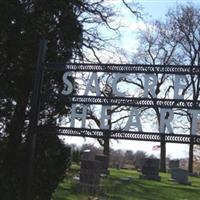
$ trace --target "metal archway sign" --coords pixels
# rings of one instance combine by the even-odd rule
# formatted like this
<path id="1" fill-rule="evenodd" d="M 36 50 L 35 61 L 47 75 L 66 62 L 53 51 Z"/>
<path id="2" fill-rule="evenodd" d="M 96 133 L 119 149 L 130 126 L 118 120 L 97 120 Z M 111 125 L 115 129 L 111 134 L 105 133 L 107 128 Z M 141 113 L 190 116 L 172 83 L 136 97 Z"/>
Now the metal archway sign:
<path id="1" fill-rule="evenodd" d="M 159 114 L 163 116 L 164 121 L 163 127 L 170 129 L 166 134 L 165 130 L 154 132 L 156 131 L 143 131 L 135 125 L 136 130 L 132 131 L 126 128 L 117 130 L 106 129 L 104 124 L 102 129 L 101 128 L 76 127 L 72 126 L 64 127 L 45 127 L 38 127 L 38 131 L 45 133 L 56 133 L 59 135 L 80 136 L 96 138 L 101 138 L 105 137 L 105 134 L 112 139 L 140 140 L 145 141 L 161 141 L 164 137 L 166 142 L 180 143 L 191 144 L 189 143 L 200 144 L 200 136 L 195 134 L 195 132 L 191 132 L 191 134 L 176 133 L 170 132 L 171 127 L 169 119 L 165 119 L 167 114 L 174 108 L 181 110 L 182 109 L 187 110 L 194 118 L 191 124 L 194 126 L 193 131 L 194 131 L 198 123 L 197 118 L 200 113 L 200 102 L 197 97 L 195 100 L 191 99 L 184 99 L 181 95 L 174 94 L 174 98 L 149 97 L 148 95 L 140 97 L 122 96 L 119 91 L 114 95 L 107 97 L 99 95 L 98 90 L 93 91 L 94 95 L 91 95 L 92 87 L 97 87 L 98 76 L 97 73 L 110 73 L 118 75 L 117 79 L 113 82 L 118 84 L 120 79 L 131 74 L 141 74 L 145 77 L 146 73 L 149 82 L 153 81 L 149 78 L 154 78 L 160 75 L 177 76 L 178 83 L 177 83 L 177 88 L 173 89 L 180 93 L 179 90 L 183 89 L 183 85 L 181 82 L 180 76 L 190 76 L 199 78 L 200 70 L 199 66 L 176 66 L 170 65 L 166 66 L 158 65 L 145 65 L 123 64 L 92 64 L 78 63 L 74 64 L 68 63 L 46 63 L 46 70 L 51 70 L 71 74 L 72 70 L 74 73 L 78 72 L 91 73 L 90 79 L 85 89 L 87 92 L 80 95 L 73 95 L 69 94 L 65 95 L 61 94 L 56 94 L 58 100 L 65 101 L 70 99 L 70 103 L 74 105 L 78 104 L 83 106 L 96 105 L 107 106 L 107 110 L 111 106 L 125 106 L 137 108 L 141 107 L 165 110 L 165 112 Z M 138 114 L 133 112 L 129 119 L 130 123 L 135 122 L 131 119 Z M 72 113 L 71 118 L 80 118 L 80 114 L 76 117 L 76 113 Z M 152 85 L 147 85 L 147 92 L 152 92 L 148 90 L 153 89 Z M 86 120 L 87 113 L 82 113 L 82 120 Z M 104 113 L 102 122 L 107 117 Z M 141 122 L 136 120 L 135 123 L 139 123 Z M 130 128 L 130 124 L 126 125 Z M 163 84 L 167 85 L 167 82 Z M 184 86 L 188 88 L 188 85 Z"/>
<path id="2" fill-rule="evenodd" d="M 192 168 L 193 144 L 200 144 L 200 136 L 196 134 L 197 123 L 200 112 L 200 101 L 198 98 L 200 77 L 200 66 L 146 65 L 124 64 L 104 64 L 66 63 L 46 63 L 45 58 L 47 43 L 44 39 L 40 43 L 33 91 L 31 101 L 31 107 L 29 129 L 27 140 L 28 148 L 28 158 L 26 199 L 31 199 L 31 189 L 33 169 L 33 161 L 36 136 L 38 133 L 53 134 L 69 136 L 73 136 L 97 138 L 103 138 L 133 140 L 161 142 L 161 144 L 168 142 L 186 144 L 190 144 L 190 161 L 189 168 Z M 54 71 L 63 72 L 63 91 L 60 93 L 54 93 L 58 101 L 68 101 L 72 104 L 72 115 L 69 117 L 74 121 L 70 125 L 65 127 L 55 126 L 38 126 L 38 117 L 40 110 L 40 103 L 43 96 L 41 92 L 44 72 L 49 70 Z M 125 106 L 131 108 L 127 116 L 127 121 L 123 123 L 123 129 L 114 129 L 108 128 L 109 117 L 108 112 L 111 106 Z M 173 109 L 187 110 L 191 118 L 191 130 L 189 134 L 184 134 L 180 132 L 173 133 L 172 121 L 174 117 Z M 137 108 L 155 109 L 159 110 L 158 116 L 160 116 L 158 130 L 148 131 L 144 131 Z M 130 74 L 133 78 L 140 75 L 140 85 L 143 84 L 143 95 L 139 96 L 129 95 L 124 94 L 117 86 L 121 80 L 125 80 Z M 87 73 L 91 74 L 88 83 L 85 87 L 85 91 L 75 95 L 71 94 L 73 85 L 68 78 L 73 73 Z M 99 128 L 94 127 L 90 128 L 86 126 L 87 114 L 87 105 L 97 105 L 101 107 L 100 126 Z M 115 95 L 101 96 L 101 86 L 98 85 L 98 74 L 114 74 L 111 85 Z M 168 75 L 164 87 L 171 81 L 171 88 L 173 89 L 168 91 L 168 96 L 157 96 L 155 89 L 155 83 L 158 83 L 164 75 Z M 190 80 L 188 84 L 183 83 L 180 76 L 186 77 Z M 76 112 L 76 105 L 82 105 L 81 114 Z M 76 124 L 76 118 L 81 118 L 82 125 L 77 127 Z M 179 92 L 183 91 L 187 94 L 187 90 L 189 95 L 185 97 Z M 196 92 L 193 98 L 189 98 L 194 89 Z M 128 87 L 131 92 L 134 90 Z M 166 90 L 167 86 L 161 89 Z M 165 154 L 165 149 L 162 153 Z"/>

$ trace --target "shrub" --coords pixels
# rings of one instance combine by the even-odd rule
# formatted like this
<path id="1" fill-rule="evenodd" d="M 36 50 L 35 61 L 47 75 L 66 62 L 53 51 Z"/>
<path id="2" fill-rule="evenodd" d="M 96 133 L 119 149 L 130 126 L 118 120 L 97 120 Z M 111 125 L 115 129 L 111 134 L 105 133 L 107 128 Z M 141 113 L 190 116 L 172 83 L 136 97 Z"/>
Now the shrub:
<path id="1" fill-rule="evenodd" d="M 52 194 L 57 187 L 60 181 L 64 178 L 66 170 L 70 164 L 70 148 L 65 146 L 65 145 L 57 136 L 53 134 L 49 135 L 40 135 L 37 137 L 34 164 L 33 187 L 33 200 L 50 200 Z M 15 166 L 6 166 L 6 155 L 7 150 L 5 144 L 1 140 L 2 145 L 0 147 L 1 162 L 0 163 L 0 188 L 1 200 L 22 200 L 23 193 L 25 192 L 24 184 L 25 180 L 25 174 L 27 166 L 27 162 L 25 159 L 25 145 L 21 143 L 21 147 L 18 154 L 18 161 Z"/>

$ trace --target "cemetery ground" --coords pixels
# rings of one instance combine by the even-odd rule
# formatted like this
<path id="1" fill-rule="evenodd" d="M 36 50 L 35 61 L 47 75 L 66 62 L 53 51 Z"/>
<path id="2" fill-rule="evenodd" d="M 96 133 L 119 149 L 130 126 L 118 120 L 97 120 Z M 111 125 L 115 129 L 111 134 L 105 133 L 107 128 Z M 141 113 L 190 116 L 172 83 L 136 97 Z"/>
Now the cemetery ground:
<path id="1" fill-rule="evenodd" d="M 135 170 L 120 169 L 116 169 L 110 168 L 110 175 L 106 178 L 101 178 L 100 191 L 96 196 L 92 196 L 85 193 L 82 193 L 78 190 L 77 181 L 73 178 L 79 175 L 79 165 L 72 165 L 71 169 L 67 172 L 65 178 L 59 185 L 57 189 L 53 195 L 52 200 L 87 200 L 91 199 L 105 200 L 198 200 L 200 196 L 200 177 L 189 177 L 189 181 L 193 183 L 190 185 L 184 185 L 173 182 L 168 180 L 172 177 L 169 173 L 160 173 L 161 181 L 145 180 L 139 178 L 140 173 Z"/>

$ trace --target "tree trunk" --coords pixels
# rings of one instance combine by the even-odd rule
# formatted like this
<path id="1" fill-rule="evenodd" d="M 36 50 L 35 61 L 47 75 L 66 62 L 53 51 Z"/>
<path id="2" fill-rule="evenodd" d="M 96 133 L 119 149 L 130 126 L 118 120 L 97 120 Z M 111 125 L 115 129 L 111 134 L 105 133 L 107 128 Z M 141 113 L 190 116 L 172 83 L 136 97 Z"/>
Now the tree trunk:
<path id="1" fill-rule="evenodd" d="M 109 151 L 110 153 L 109 148 L 109 138 L 105 132 L 104 143 L 104 147 L 103 151 L 104 155 L 108 156 L 109 158 Z"/>
<path id="2" fill-rule="evenodd" d="M 160 150 L 160 171 L 162 172 L 166 172 L 166 147 L 165 136 L 165 132 L 162 136 L 161 134 Z M 159 129 L 160 127 L 160 112 L 158 108 L 156 109 L 155 109 L 159 125 Z"/>
<path id="3" fill-rule="evenodd" d="M 109 166 L 109 161 L 110 147 L 109 143 L 110 143 L 109 135 L 107 134 L 110 134 L 110 130 L 109 132 L 105 132 L 104 137 L 104 147 L 103 152 L 106 157 L 107 155 L 106 165 L 107 170 Z"/>
<path id="4" fill-rule="evenodd" d="M 189 158 L 188 171 L 191 173 L 193 173 L 193 138 L 191 135 L 191 140 L 189 146 Z"/>
<path id="5" fill-rule="evenodd" d="M 110 147 L 110 137 L 111 125 L 112 127 L 111 122 L 111 109 L 108 109 L 107 112 L 108 115 L 110 115 L 110 119 L 108 121 L 109 128 L 107 132 L 106 130 L 104 133 L 104 149 L 103 151 L 104 155 L 108 156 L 107 157 L 107 169 L 109 166 L 109 161 Z"/>
<path id="6" fill-rule="evenodd" d="M 160 171 L 162 172 L 166 172 L 166 148 L 165 135 L 162 135 L 161 138 L 161 142 L 160 157 Z"/>
<path id="7" fill-rule="evenodd" d="M 192 129 L 190 128 L 190 139 L 189 150 L 189 154 L 188 167 L 188 171 L 191 173 L 193 173 L 193 146 L 194 146 L 193 142 L 194 140 L 192 134 Z M 190 114 L 190 126 L 191 128 L 192 126 L 192 117 Z M 196 102 L 196 97 L 195 100 Z"/>

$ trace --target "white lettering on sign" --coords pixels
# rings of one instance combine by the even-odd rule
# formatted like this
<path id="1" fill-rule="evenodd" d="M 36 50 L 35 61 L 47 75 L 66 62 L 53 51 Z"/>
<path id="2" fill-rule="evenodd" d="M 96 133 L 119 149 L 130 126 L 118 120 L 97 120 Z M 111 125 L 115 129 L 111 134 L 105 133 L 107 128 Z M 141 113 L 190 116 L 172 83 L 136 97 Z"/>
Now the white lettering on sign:
<path id="1" fill-rule="evenodd" d="M 183 99 L 183 95 L 181 95 L 183 94 L 179 95 L 179 90 L 181 93 L 186 86 L 185 84 L 181 83 L 181 80 L 185 77 L 180 75 L 175 75 L 174 91 L 174 99 Z"/>
<path id="2" fill-rule="evenodd" d="M 63 76 L 64 88 L 61 93 L 64 95 L 68 95 L 72 93 L 73 89 L 73 85 L 72 84 L 68 78 L 68 76 L 72 76 L 72 72 L 65 72 Z"/>
<path id="3" fill-rule="evenodd" d="M 71 127 L 75 127 L 75 120 L 77 119 L 81 121 L 81 128 L 85 128 L 87 112 L 87 105 L 83 105 L 81 108 L 80 106 L 78 107 L 74 104 L 72 104 L 71 113 Z"/>
<path id="4" fill-rule="evenodd" d="M 192 135 L 195 135 L 197 131 L 198 117 L 199 113 L 200 115 L 200 110 L 189 110 L 191 114 L 192 118 L 191 125 L 191 131 Z"/>
<path id="5" fill-rule="evenodd" d="M 136 109 L 138 108 L 132 107 L 128 120 L 126 124 L 125 129 L 127 132 L 131 127 L 135 127 L 139 130 L 138 131 L 142 132 L 142 128 L 140 119 L 138 110 Z"/>
<path id="6" fill-rule="evenodd" d="M 142 127 L 141 119 L 143 119 L 137 108 L 135 107 L 127 108 L 131 111 L 129 114 L 126 108 L 126 114 L 125 118 L 123 115 L 122 125 L 120 119 L 121 111 L 116 114 L 111 109 L 111 105 L 109 105 L 109 98 L 105 101 L 101 99 L 101 92 L 107 94 L 106 87 L 108 83 L 112 90 L 111 96 L 118 97 L 128 96 L 132 101 L 131 97 L 138 96 L 134 94 L 135 91 L 139 93 L 138 98 L 141 102 L 141 106 L 146 107 L 151 107 L 158 106 L 163 107 L 164 105 L 172 107 L 175 105 L 178 109 L 177 105 L 187 106 L 192 108 L 193 101 L 184 102 L 184 97 L 183 90 L 187 87 L 184 75 L 175 75 L 173 79 L 169 79 L 166 78 L 166 84 L 172 83 L 172 80 L 174 81 L 172 86 L 171 84 L 167 90 L 165 86 L 160 88 L 159 94 L 156 94 L 156 89 L 160 80 L 160 76 L 157 74 L 144 74 L 144 76 L 138 76 L 134 74 L 128 78 L 133 78 L 133 80 L 129 79 L 129 84 L 126 89 L 126 93 L 122 91 L 124 84 L 119 84 L 127 81 L 127 73 L 117 73 L 111 76 L 107 76 L 98 77 L 97 72 L 92 72 L 87 82 L 85 87 L 81 88 L 81 93 L 85 95 L 92 93 L 99 98 L 97 104 L 100 104 L 100 102 L 106 103 L 108 105 L 102 105 L 100 110 L 98 107 L 99 124 L 98 125 L 100 129 L 111 129 L 109 122 L 111 121 L 111 112 L 115 114 L 115 118 L 119 117 L 119 120 L 112 120 L 118 122 L 117 127 L 125 127 L 124 130 L 128 131 L 131 129 L 137 129 L 140 133 L 146 126 Z M 168 108 L 160 108 L 160 113 L 156 112 L 156 117 L 155 123 L 157 123 L 156 130 L 161 133 L 174 133 L 174 127 L 177 126 L 177 111 L 175 114 L 172 109 Z M 71 113 L 71 127 L 76 127 L 76 121 L 83 128 L 87 127 L 86 126 L 87 113 L 88 105 L 77 105 L 72 104 Z M 200 110 L 187 110 L 187 116 L 184 120 L 190 123 L 190 131 L 192 135 L 195 135 L 197 131 L 198 118 L 200 114 Z M 73 72 L 65 72 L 62 77 L 64 85 L 64 89 L 60 92 L 64 95 L 70 95 L 73 91 L 73 84 L 70 78 L 73 74 Z M 190 100 L 192 100 L 192 86 L 188 86 L 188 93 L 186 97 Z M 160 104 L 158 104 L 159 100 L 155 103 L 156 98 L 164 98 L 166 97 L 170 99 L 163 104 L 161 104 L 165 101 L 160 100 Z M 198 90 L 197 83 L 198 82 L 194 82 L 194 87 Z M 126 101 L 122 101 L 124 102 L 123 106 L 127 107 Z M 141 97 L 149 98 L 149 100 L 144 99 L 139 99 Z M 174 92 L 169 89 L 169 88 L 174 87 Z M 191 94 L 191 99 L 188 98 L 188 94 Z M 137 87 L 133 85 L 136 83 Z M 132 90 L 130 93 L 128 90 Z M 140 105 L 139 103 L 134 105 Z M 148 114 L 152 115 L 152 113 L 148 113 Z M 142 120 L 143 124 L 145 120 Z M 163 93 L 162 89 L 165 90 Z"/>
<path id="7" fill-rule="evenodd" d="M 103 129 L 107 129 L 111 128 L 109 127 L 109 123 L 108 123 L 111 118 L 111 115 L 109 114 L 111 107 L 112 106 L 102 106 L 101 114 L 100 123 L 100 128 Z"/>
<path id="8" fill-rule="evenodd" d="M 163 108 L 165 109 L 162 108 L 160 111 L 160 131 L 161 133 L 165 133 L 166 128 L 167 129 L 169 133 L 173 133 L 173 129 L 171 125 L 171 123 L 174 117 L 174 114 L 172 110 L 171 109 L 167 109 Z"/>
<path id="9" fill-rule="evenodd" d="M 158 80 L 157 76 L 153 74 L 145 74 L 144 89 L 144 97 L 148 98 L 149 97 L 148 93 L 149 93 L 154 97 L 152 98 L 156 98 L 156 92 L 155 92 Z"/>
<path id="10" fill-rule="evenodd" d="M 87 94 L 91 91 L 92 93 L 96 93 L 96 96 L 100 96 L 101 94 L 98 81 L 97 73 L 95 72 L 93 73 L 92 74 L 86 87 L 86 89 L 84 95 L 89 95 Z M 94 86 L 93 84 L 94 81 Z"/>
<path id="11" fill-rule="evenodd" d="M 113 81 L 112 82 L 112 87 L 114 95 L 119 96 L 125 96 L 125 93 L 120 92 L 117 88 L 117 84 L 119 83 L 120 79 L 125 79 L 127 75 L 126 74 L 122 74 L 118 73 L 119 74 L 116 74 Z"/>

